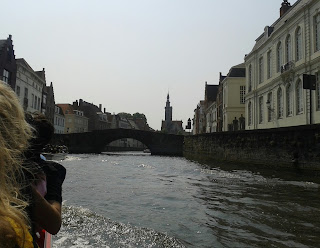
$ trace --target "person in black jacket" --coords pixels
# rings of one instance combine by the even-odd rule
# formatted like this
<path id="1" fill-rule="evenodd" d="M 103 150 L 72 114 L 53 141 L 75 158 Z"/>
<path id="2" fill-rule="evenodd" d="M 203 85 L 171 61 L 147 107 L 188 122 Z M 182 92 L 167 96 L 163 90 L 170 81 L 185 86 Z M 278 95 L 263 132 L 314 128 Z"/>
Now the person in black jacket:
<path id="1" fill-rule="evenodd" d="M 28 182 L 27 188 L 28 188 L 30 205 L 28 210 L 32 225 L 32 232 L 35 239 L 39 230 L 43 229 L 52 234 L 56 234 L 60 229 L 62 220 L 61 216 L 62 196 L 62 186 L 66 173 L 66 169 L 60 164 L 56 162 L 43 160 L 40 156 L 41 152 L 45 145 L 49 143 L 54 133 L 54 126 L 48 121 L 44 115 L 40 114 L 31 114 L 27 113 L 26 116 L 27 121 L 34 129 L 34 137 L 30 142 L 30 146 L 25 155 L 26 161 L 24 166 L 27 180 Z"/>

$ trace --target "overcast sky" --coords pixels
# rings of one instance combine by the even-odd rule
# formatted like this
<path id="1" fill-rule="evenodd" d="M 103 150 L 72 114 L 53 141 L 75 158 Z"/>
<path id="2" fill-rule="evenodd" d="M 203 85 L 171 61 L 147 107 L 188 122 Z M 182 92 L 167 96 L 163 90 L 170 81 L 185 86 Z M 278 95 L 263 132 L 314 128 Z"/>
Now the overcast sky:
<path id="1" fill-rule="evenodd" d="M 255 39 L 262 33 L 265 26 L 270 25 L 279 17 L 279 9 L 283 0 L 112 0 L 56 0 L 52 1 L 34 0 L 1 0 L 1 18 L 0 39 L 6 39 L 10 33 L 13 39 L 16 58 L 24 58 L 34 70 L 46 70 L 47 85 L 53 82 L 56 103 L 71 103 L 79 98 L 97 105 L 102 104 L 106 111 L 112 113 L 127 112 L 132 114 L 138 112 L 145 114 L 151 127 L 159 130 L 163 119 L 166 97 L 169 90 L 174 120 L 182 120 L 185 127 L 189 118 L 193 118 L 194 110 L 200 100 L 204 99 L 205 80 L 210 84 L 218 84 L 219 71 L 226 75 L 231 67 L 244 62 L 244 55 L 250 52 L 255 43 Z M 289 3 L 294 4 L 294 0 Z"/>

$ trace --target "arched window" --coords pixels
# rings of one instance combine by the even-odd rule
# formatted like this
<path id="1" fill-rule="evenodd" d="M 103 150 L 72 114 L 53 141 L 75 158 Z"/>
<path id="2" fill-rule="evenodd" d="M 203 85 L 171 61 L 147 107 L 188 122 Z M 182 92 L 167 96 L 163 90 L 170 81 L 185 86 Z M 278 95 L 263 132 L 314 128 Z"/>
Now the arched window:
<path id="1" fill-rule="evenodd" d="M 272 121 L 272 110 L 273 112 L 272 107 L 273 109 L 272 104 L 273 106 L 272 102 L 273 104 L 272 96 L 272 92 L 269 92 L 267 96 L 267 100 L 270 105 L 269 104 L 268 111 L 268 122 Z"/>
<path id="2" fill-rule="evenodd" d="M 262 83 L 264 80 L 264 70 L 263 57 L 260 57 L 259 60 L 259 83 Z"/>
<path id="3" fill-rule="evenodd" d="M 282 90 L 283 89 L 279 88 L 277 94 L 277 102 L 278 118 L 282 118 L 283 116 L 283 97 Z"/>
<path id="4" fill-rule="evenodd" d="M 292 59 L 292 54 L 291 50 L 292 51 L 291 41 L 291 37 L 289 34 L 286 39 L 286 43 L 285 44 L 286 49 L 285 53 L 286 51 L 285 57 L 286 55 L 286 60 L 285 62 L 287 63 L 291 61 Z"/>
<path id="5" fill-rule="evenodd" d="M 281 67 L 283 63 L 282 60 L 283 62 L 282 58 L 283 60 L 282 55 L 283 57 L 282 52 L 282 46 L 281 42 L 279 42 L 277 48 L 277 72 L 281 72 Z"/>
<path id="6" fill-rule="evenodd" d="M 296 61 L 300 60 L 302 57 L 302 34 L 301 29 L 299 26 L 296 31 L 296 40 L 295 38 L 296 42 Z"/>
<path id="7" fill-rule="evenodd" d="M 249 126 L 252 125 L 252 105 L 251 100 L 248 104 L 248 124 Z"/>
<path id="8" fill-rule="evenodd" d="M 267 75 L 268 79 L 272 77 L 272 51 L 270 51 L 272 50 L 268 51 L 267 56 Z"/>
<path id="9" fill-rule="evenodd" d="M 300 79 L 299 79 L 296 84 L 296 100 L 297 110 L 297 114 L 299 114 L 303 112 L 303 96 L 302 83 Z"/>
<path id="10" fill-rule="evenodd" d="M 250 63 L 248 70 L 248 76 L 249 74 L 248 79 L 248 92 L 251 92 L 252 88 L 252 66 Z"/>
<path id="11" fill-rule="evenodd" d="M 259 122 L 260 124 L 263 123 L 263 96 L 259 97 Z"/>
<path id="12" fill-rule="evenodd" d="M 320 13 L 316 15 L 315 18 L 315 51 L 319 51 L 320 49 Z"/>
<path id="13" fill-rule="evenodd" d="M 293 94 L 292 85 L 293 84 L 289 83 L 286 89 L 286 98 L 287 102 L 286 100 L 287 108 L 287 116 L 292 116 L 293 102 Z"/>

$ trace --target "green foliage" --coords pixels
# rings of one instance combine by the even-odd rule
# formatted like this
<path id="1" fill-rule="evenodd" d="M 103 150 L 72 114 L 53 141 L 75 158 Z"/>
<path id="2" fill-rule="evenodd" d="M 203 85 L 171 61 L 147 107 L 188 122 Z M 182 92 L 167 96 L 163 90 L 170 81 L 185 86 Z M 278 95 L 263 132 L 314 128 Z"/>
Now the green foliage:
<path id="1" fill-rule="evenodd" d="M 133 114 L 133 118 L 136 119 L 137 118 L 141 118 L 146 120 L 146 116 L 142 113 L 139 113 L 137 112 Z"/>
<path id="2" fill-rule="evenodd" d="M 130 113 L 120 112 L 122 113 L 118 113 L 118 115 L 124 118 L 128 118 L 131 119 L 131 118 L 135 119 L 139 119 L 141 118 L 146 120 L 147 123 L 147 119 L 146 117 L 143 113 L 139 113 L 137 112 L 132 115 Z"/>
<path id="3" fill-rule="evenodd" d="M 132 118 L 132 115 L 129 113 L 122 112 L 117 114 L 120 115 L 118 116 L 125 118 Z"/>

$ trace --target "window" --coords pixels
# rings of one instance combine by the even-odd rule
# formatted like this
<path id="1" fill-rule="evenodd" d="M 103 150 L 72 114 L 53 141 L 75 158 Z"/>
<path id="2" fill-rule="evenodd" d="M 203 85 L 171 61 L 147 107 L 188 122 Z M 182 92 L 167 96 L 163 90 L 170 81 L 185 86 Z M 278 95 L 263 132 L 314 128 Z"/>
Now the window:
<path id="1" fill-rule="evenodd" d="M 268 109 L 268 122 L 271 122 L 272 120 L 272 110 L 273 112 L 272 107 L 273 103 L 272 98 L 272 92 L 269 92 L 267 96 L 267 101 L 269 102 L 270 106 Z"/>
<path id="2" fill-rule="evenodd" d="M 296 85 L 296 99 L 297 103 L 296 101 L 297 109 L 297 114 L 299 114 L 303 112 L 303 95 L 302 84 L 301 80 L 299 80 Z"/>
<path id="3" fill-rule="evenodd" d="M 248 124 L 249 126 L 252 125 L 252 105 L 251 100 L 248 105 Z"/>
<path id="4" fill-rule="evenodd" d="M 249 74 L 248 83 L 248 92 L 251 92 L 252 88 L 252 66 L 250 63 L 249 67 L 248 72 L 249 70 L 248 76 Z"/>
<path id="5" fill-rule="evenodd" d="M 285 54 L 286 58 L 286 63 L 290 62 L 292 60 L 291 57 L 292 59 L 291 50 L 292 52 L 291 43 L 291 37 L 289 34 L 286 39 L 286 45 L 285 43 L 286 49 L 286 56 Z"/>
<path id="6" fill-rule="evenodd" d="M 259 123 L 261 124 L 263 121 L 263 96 L 259 97 Z"/>
<path id="7" fill-rule="evenodd" d="M 17 96 L 20 96 L 20 86 L 16 86 L 16 92 Z"/>
<path id="8" fill-rule="evenodd" d="M 3 71 L 3 78 L 2 79 L 5 83 L 9 83 L 10 77 L 10 72 L 5 69 Z"/>
<path id="9" fill-rule="evenodd" d="M 281 72 L 281 67 L 283 62 L 282 61 L 282 45 L 280 41 L 277 47 L 277 72 Z"/>
<path id="10" fill-rule="evenodd" d="M 245 86 L 240 86 L 240 104 L 244 104 L 245 102 Z"/>
<path id="11" fill-rule="evenodd" d="M 296 32 L 296 61 L 300 60 L 302 57 L 302 38 L 301 29 L 299 26 Z"/>
<path id="12" fill-rule="evenodd" d="M 259 60 L 259 83 L 262 83 L 264 79 L 263 74 L 264 74 L 263 65 L 264 67 L 263 62 L 263 58 L 262 56 Z"/>
<path id="13" fill-rule="evenodd" d="M 28 88 L 25 87 L 24 96 L 26 98 L 28 98 Z"/>
<path id="14" fill-rule="evenodd" d="M 320 71 L 319 73 L 318 71 L 317 76 L 316 90 L 317 100 L 317 110 L 320 110 Z"/>
<path id="15" fill-rule="evenodd" d="M 277 94 L 277 100 L 278 114 L 278 118 L 282 118 L 283 116 L 283 97 L 282 90 L 283 89 L 279 88 Z"/>
<path id="16" fill-rule="evenodd" d="M 273 51 L 269 51 L 267 54 L 267 77 L 268 79 L 272 77 L 272 56 L 271 52 Z"/>
<path id="17" fill-rule="evenodd" d="M 320 49 L 320 13 L 316 15 L 315 20 L 315 51 L 319 51 Z"/>
<path id="18" fill-rule="evenodd" d="M 292 102 L 293 100 L 293 94 L 292 85 L 293 84 L 289 83 L 286 89 L 287 110 L 287 116 L 292 116 L 293 110 L 292 112 L 293 106 Z"/>
<path id="19" fill-rule="evenodd" d="M 38 99 L 38 110 L 40 110 L 40 96 Z"/>
<path id="20" fill-rule="evenodd" d="M 34 100 L 35 102 L 35 97 L 33 93 L 31 99 L 32 97 L 32 100 L 31 107 L 34 108 L 35 104 Z"/>

